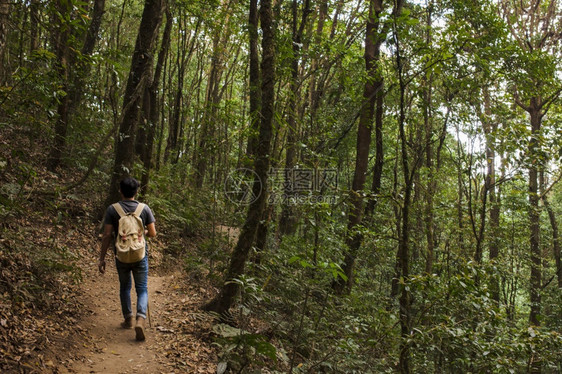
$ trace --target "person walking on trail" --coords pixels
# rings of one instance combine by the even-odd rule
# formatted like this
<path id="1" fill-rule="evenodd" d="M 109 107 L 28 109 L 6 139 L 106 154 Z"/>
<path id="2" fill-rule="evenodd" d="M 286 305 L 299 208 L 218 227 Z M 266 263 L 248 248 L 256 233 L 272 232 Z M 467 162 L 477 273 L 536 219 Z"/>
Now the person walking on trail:
<path id="1" fill-rule="evenodd" d="M 135 331 L 136 340 L 140 341 L 145 340 L 145 321 L 147 317 L 148 303 L 148 246 L 144 237 L 156 237 L 155 219 L 151 210 L 148 205 L 139 202 L 135 199 L 139 186 L 139 182 L 133 178 L 125 178 L 120 183 L 120 192 L 123 200 L 109 206 L 106 211 L 104 221 L 104 229 L 98 266 L 100 273 L 104 275 L 106 265 L 105 260 L 106 254 L 114 236 L 114 246 L 115 262 L 120 284 L 120 299 L 124 321 L 120 324 L 124 328 L 129 329 L 133 328 L 133 314 L 130 295 L 133 277 L 137 296 L 137 305 Z"/>

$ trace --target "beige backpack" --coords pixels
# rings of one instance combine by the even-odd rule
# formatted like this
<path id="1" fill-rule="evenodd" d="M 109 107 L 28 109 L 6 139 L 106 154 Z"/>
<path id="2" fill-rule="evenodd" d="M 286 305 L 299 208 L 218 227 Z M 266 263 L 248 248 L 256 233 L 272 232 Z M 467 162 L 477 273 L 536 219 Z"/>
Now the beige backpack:
<path id="1" fill-rule="evenodd" d="M 115 244 L 116 252 L 116 256 L 119 261 L 125 263 L 132 263 L 137 262 L 143 259 L 145 255 L 145 249 L 144 226 L 140 215 L 146 205 L 140 202 L 134 212 L 126 213 L 118 202 L 112 205 L 119 215 L 118 233 Z"/>

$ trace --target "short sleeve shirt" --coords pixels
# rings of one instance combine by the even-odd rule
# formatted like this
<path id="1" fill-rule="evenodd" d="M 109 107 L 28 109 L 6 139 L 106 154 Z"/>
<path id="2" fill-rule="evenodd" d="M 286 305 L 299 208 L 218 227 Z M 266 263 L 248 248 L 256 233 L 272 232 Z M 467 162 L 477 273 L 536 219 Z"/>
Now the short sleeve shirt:
<path id="1" fill-rule="evenodd" d="M 104 221 L 104 224 L 109 224 L 113 226 L 114 230 L 114 235 L 116 235 L 118 231 L 118 227 L 120 216 L 111 204 L 106 210 Z M 145 227 L 150 224 L 155 222 L 155 219 L 151 210 L 146 204 L 140 215 L 140 217 Z M 118 202 L 126 213 L 134 212 L 138 206 L 139 202 L 135 200 L 123 200 Z"/>

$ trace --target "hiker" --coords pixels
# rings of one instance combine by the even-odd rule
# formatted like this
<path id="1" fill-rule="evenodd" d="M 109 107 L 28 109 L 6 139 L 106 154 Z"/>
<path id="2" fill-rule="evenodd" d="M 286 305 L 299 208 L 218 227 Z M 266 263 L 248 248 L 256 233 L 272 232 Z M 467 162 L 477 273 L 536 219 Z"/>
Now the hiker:
<path id="1" fill-rule="evenodd" d="M 115 235 L 114 247 L 115 261 L 120 283 L 120 299 L 124 321 L 120 324 L 124 328 L 129 329 L 133 328 L 133 316 L 130 293 L 131 289 L 131 274 L 134 279 L 137 298 L 137 307 L 135 331 L 136 340 L 140 341 L 145 340 L 144 324 L 147 316 L 148 302 L 148 246 L 143 236 L 156 237 L 155 219 L 149 206 L 134 200 L 139 188 L 139 183 L 136 179 L 128 177 L 120 181 L 120 191 L 122 200 L 109 206 L 106 211 L 104 221 L 104 230 L 98 267 L 101 274 L 105 274 L 105 259 L 107 251 L 112 241 L 112 234 Z"/>

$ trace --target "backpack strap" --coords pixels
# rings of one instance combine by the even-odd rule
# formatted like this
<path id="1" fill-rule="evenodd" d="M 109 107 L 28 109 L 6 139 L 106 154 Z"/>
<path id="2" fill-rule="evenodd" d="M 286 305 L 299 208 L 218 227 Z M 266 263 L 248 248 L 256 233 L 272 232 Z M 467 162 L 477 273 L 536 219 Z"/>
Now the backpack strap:
<path id="1" fill-rule="evenodd" d="M 134 211 L 134 215 L 138 217 L 140 217 L 140 216 L 146 205 L 142 203 L 138 203 L 136 210 Z"/>
<path id="2" fill-rule="evenodd" d="M 112 205 L 116 211 L 119 215 L 121 217 L 125 216 L 127 215 L 119 203 L 117 202 Z"/>

